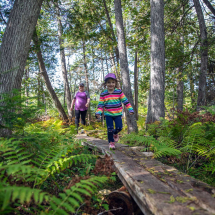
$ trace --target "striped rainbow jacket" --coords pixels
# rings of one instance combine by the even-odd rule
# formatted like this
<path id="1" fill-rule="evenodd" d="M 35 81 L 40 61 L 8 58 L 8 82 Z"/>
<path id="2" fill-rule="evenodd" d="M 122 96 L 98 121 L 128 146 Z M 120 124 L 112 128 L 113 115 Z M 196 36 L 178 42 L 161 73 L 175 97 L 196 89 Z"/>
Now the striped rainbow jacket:
<path id="1" fill-rule="evenodd" d="M 129 112 L 134 112 L 133 108 L 124 94 L 121 89 L 119 89 L 115 88 L 114 92 L 110 94 L 107 89 L 100 94 L 100 98 L 97 111 L 96 110 L 96 114 L 100 114 L 101 115 L 103 111 L 103 107 L 104 109 L 104 115 L 107 116 L 118 116 L 122 115 L 122 106 L 121 102 L 125 105 Z"/>

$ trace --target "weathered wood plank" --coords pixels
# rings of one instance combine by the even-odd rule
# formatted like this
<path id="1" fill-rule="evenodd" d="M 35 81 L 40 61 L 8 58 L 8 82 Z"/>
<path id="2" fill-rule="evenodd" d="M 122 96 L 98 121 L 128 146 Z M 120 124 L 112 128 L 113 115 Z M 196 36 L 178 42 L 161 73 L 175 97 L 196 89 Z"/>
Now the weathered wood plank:
<path id="1" fill-rule="evenodd" d="M 180 193 L 184 196 L 195 199 L 202 208 L 209 211 L 210 213 L 215 214 L 215 199 L 211 196 L 215 194 L 215 188 L 212 187 L 207 184 L 195 179 L 190 176 L 179 171 L 173 167 L 163 164 L 160 162 L 152 158 L 147 158 L 139 152 L 135 151 L 137 155 L 141 155 L 145 160 L 137 163 L 143 166 L 154 175 L 172 188 Z"/>
<path id="2" fill-rule="evenodd" d="M 150 214 L 163 215 L 184 215 L 199 214 L 203 215 L 214 214 L 215 200 L 212 196 L 213 189 L 206 184 L 201 182 L 207 188 L 211 191 L 211 193 L 206 191 L 207 190 L 195 187 L 194 185 L 200 183 L 199 181 L 188 176 L 171 167 L 163 164 L 151 157 L 146 157 L 140 152 L 125 145 L 117 144 L 117 150 L 111 152 L 108 147 L 108 142 L 100 139 L 85 136 L 77 136 L 77 139 L 86 139 L 81 142 L 91 148 L 97 147 L 99 151 L 105 154 L 109 154 L 113 159 L 117 174 L 141 210 L 146 215 Z"/>

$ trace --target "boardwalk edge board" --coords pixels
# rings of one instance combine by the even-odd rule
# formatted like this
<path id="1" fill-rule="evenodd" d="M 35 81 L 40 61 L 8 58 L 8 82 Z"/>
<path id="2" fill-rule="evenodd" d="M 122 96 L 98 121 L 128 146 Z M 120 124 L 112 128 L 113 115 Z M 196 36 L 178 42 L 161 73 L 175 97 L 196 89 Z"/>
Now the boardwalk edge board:
<path id="1" fill-rule="evenodd" d="M 121 144 L 116 144 L 117 151 L 110 151 L 108 147 L 108 142 L 100 139 L 81 135 L 83 136 L 77 136 L 83 145 L 87 146 L 92 149 L 95 149 L 102 153 L 112 157 L 114 162 L 115 169 L 118 176 L 137 204 L 144 215 L 149 215 L 153 214 L 158 215 L 186 215 L 193 214 L 206 215 L 215 215 L 215 200 L 214 196 L 215 192 L 215 188 L 212 187 L 179 171 L 173 167 L 166 165 L 152 158 L 150 153 L 148 157 L 146 156 L 138 150 L 138 147 L 131 147 Z"/>

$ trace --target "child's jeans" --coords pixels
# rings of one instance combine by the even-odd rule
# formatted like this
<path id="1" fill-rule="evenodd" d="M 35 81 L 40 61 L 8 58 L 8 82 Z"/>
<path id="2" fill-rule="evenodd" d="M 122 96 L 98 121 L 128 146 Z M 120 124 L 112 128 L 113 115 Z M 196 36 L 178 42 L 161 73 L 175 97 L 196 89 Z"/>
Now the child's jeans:
<path id="1" fill-rule="evenodd" d="M 105 116 L 106 118 L 107 129 L 108 135 L 108 142 L 111 143 L 109 142 L 114 142 L 113 135 L 119 133 L 122 129 L 122 119 L 121 117 L 123 116 L 119 115 L 121 116 L 114 116 L 116 117 L 109 116 Z M 113 121 L 115 122 L 115 128 L 114 130 Z"/>

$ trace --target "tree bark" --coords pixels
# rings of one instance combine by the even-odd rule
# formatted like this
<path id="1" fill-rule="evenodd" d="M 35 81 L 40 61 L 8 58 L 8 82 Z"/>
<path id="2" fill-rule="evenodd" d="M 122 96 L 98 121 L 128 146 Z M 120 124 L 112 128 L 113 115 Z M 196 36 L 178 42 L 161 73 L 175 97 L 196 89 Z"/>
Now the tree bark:
<path id="1" fill-rule="evenodd" d="M 43 0 L 27 0 L 15 0 L 13 7 L 10 13 L 10 15 L 5 32 L 4 33 L 0 50 L 0 93 L 10 93 L 13 88 L 20 89 L 25 66 L 29 51 L 31 39 L 35 28 L 42 4 Z M 6 136 L 10 134 L 10 132 L 5 130 L 0 130 L 0 136 Z M 0 124 L 3 124 L 3 120 L 0 114 Z M 5 105 L 2 102 L 1 105 Z"/>
<path id="2" fill-rule="evenodd" d="M 135 57 L 134 72 L 134 96 L 135 108 L 136 118 L 138 121 L 138 54 L 136 50 L 135 53 Z"/>
<path id="3" fill-rule="evenodd" d="M 67 107 L 68 114 L 70 119 L 72 119 L 71 104 L 71 93 L 69 88 L 69 84 L 67 74 L 66 64 L 65 55 L 64 47 L 63 46 L 64 42 L 63 35 L 63 29 L 61 21 L 60 10 L 57 2 L 55 3 L 56 9 L 57 18 L 58 26 L 58 33 L 60 49 L 60 55 L 62 71 L 63 79 L 64 80 L 65 92 Z"/>
<path id="4" fill-rule="evenodd" d="M 165 37 L 164 32 L 164 0 L 150 0 L 151 10 L 151 60 L 150 83 L 150 88 L 148 106 L 147 118 L 146 123 L 152 123 L 156 121 L 160 121 L 160 117 L 165 117 L 164 99 L 165 85 L 165 48 L 164 41 Z"/>
<path id="5" fill-rule="evenodd" d="M 207 35 L 207 31 L 205 23 L 204 17 L 199 0 L 193 0 L 194 4 L 198 19 L 200 31 L 201 41 L 200 51 L 201 55 L 201 64 L 199 78 L 199 86 L 198 93 L 197 106 L 197 110 L 199 110 L 201 106 L 204 106 L 205 104 L 205 98 L 206 80 L 207 67 L 208 59 L 208 46 Z"/>
<path id="6" fill-rule="evenodd" d="M 177 97 L 177 110 L 183 111 L 183 95 L 184 83 L 182 79 L 183 77 L 183 67 L 179 67 L 178 69 L 177 67 L 177 85 L 176 89 Z"/>
<path id="7" fill-rule="evenodd" d="M 194 107 L 195 101 L 195 97 L 194 82 L 192 73 L 188 73 L 189 80 L 190 84 L 190 94 L 191 102 L 191 106 Z"/>
<path id="8" fill-rule="evenodd" d="M 130 81 L 128 64 L 126 46 L 125 37 L 123 23 L 122 11 L 121 4 L 121 0 L 114 0 L 115 10 L 116 27 L 117 31 L 118 41 L 118 45 L 120 64 L 121 73 L 122 75 L 123 91 L 125 95 L 128 99 L 132 106 L 133 108 L 134 106 L 133 98 L 132 94 Z M 135 114 L 131 115 L 130 116 L 126 108 L 126 116 L 128 128 L 128 132 L 136 132 L 138 131 L 136 119 Z"/>
<path id="9" fill-rule="evenodd" d="M 88 93 L 89 93 L 89 86 L 88 71 L 86 57 L 86 48 L 85 41 L 83 41 L 83 54 L 84 60 L 83 58 L 84 62 L 85 74 L 86 85 Z M 91 116 L 90 105 L 89 103 L 88 112 L 88 122 L 90 125 Z"/>
<path id="10" fill-rule="evenodd" d="M 41 74 L 43 77 L 47 88 L 51 97 L 54 102 L 55 106 L 57 109 L 63 120 L 68 120 L 68 118 L 57 96 L 52 86 L 47 73 L 44 61 L 43 60 L 42 53 L 40 47 L 40 45 L 36 31 L 33 37 L 33 40 L 37 49 L 37 54 L 36 52 L 38 59 L 39 65 L 41 73 Z"/>
<path id="11" fill-rule="evenodd" d="M 40 76 L 40 72 L 38 72 L 37 80 L 38 84 L 37 89 L 37 106 L 38 108 L 41 107 L 41 89 Z"/>
<path id="12" fill-rule="evenodd" d="M 29 76 L 29 68 L 27 68 L 26 67 L 24 76 L 25 78 L 25 95 L 27 99 L 26 100 L 26 106 L 28 106 L 28 102 L 29 90 L 29 86 L 28 82 Z"/>

